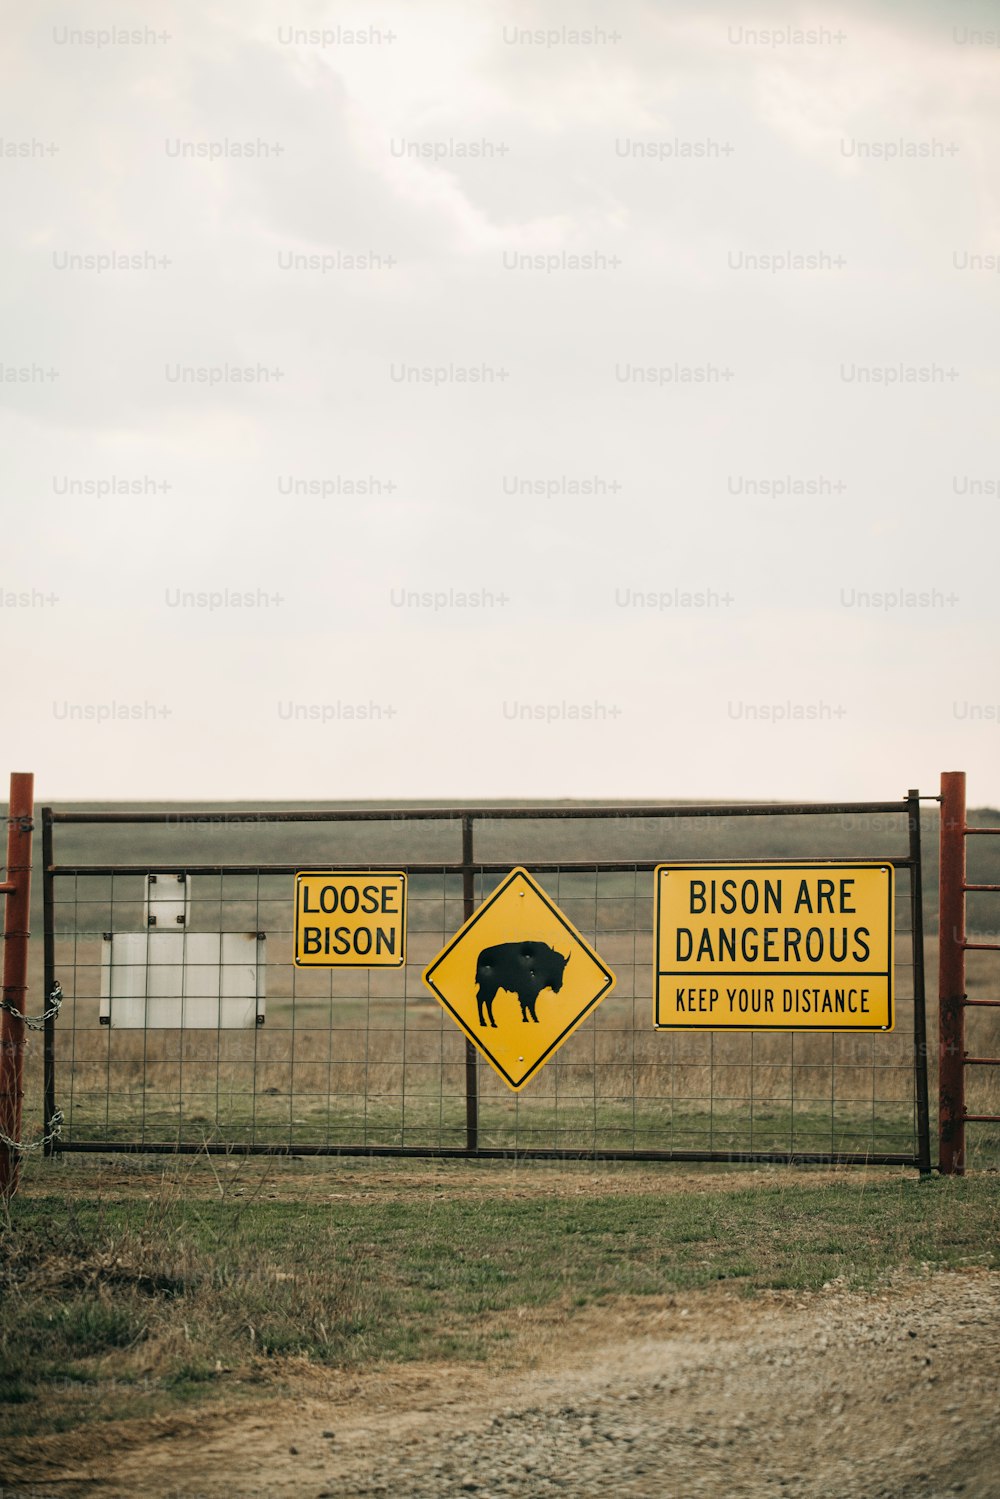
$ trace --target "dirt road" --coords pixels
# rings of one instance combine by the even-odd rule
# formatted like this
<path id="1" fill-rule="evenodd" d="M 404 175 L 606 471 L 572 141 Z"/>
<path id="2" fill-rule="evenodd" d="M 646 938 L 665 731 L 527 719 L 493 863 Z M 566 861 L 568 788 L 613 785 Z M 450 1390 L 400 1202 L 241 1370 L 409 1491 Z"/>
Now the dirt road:
<path id="1" fill-rule="evenodd" d="M 357 1376 L 305 1368 L 289 1370 L 297 1398 L 268 1401 L 250 1415 L 248 1400 L 180 1417 L 108 1425 L 15 1443 L 4 1495 L 168 1496 L 172 1499 L 262 1499 L 266 1496 L 514 1496 L 798 1496 L 802 1499 L 922 1499 L 959 1493 L 971 1499 L 1000 1497 L 1000 1274 L 971 1270 L 898 1279 L 874 1295 L 832 1286 L 817 1294 L 773 1293 L 745 1299 L 721 1290 L 525 1316 L 512 1329 L 509 1370 L 491 1373 L 477 1367 L 410 1365 Z"/>

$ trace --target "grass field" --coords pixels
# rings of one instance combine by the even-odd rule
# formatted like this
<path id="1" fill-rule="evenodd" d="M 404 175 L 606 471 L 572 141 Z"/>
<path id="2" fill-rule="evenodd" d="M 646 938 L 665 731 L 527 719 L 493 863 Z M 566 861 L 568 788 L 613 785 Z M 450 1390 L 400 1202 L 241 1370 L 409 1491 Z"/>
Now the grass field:
<path id="1" fill-rule="evenodd" d="M 2 1437 L 167 1411 L 192 1400 L 274 1394 L 312 1365 L 346 1370 L 409 1360 L 505 1361 L 524 1311 L 547 1307 L 567 1319 L 585 1305 L 731 1283 L 747 1295 L 770 1289 L 815 1290 L 838 1278 L 868 1288 L 894 1270 L 998 1265 L 1000 1198 L 992 1179 L 928 1180 L 887 1172 L 820 1173 L 779 1169 L 740 1175 L 636 1168 L 479 1168 L 464 1163 L 313 1166 L 309 1164 L 195 1160 L 156 1167 L 92 1162 L 35 1166 L 12 1204 L 0 1245 Z"/>

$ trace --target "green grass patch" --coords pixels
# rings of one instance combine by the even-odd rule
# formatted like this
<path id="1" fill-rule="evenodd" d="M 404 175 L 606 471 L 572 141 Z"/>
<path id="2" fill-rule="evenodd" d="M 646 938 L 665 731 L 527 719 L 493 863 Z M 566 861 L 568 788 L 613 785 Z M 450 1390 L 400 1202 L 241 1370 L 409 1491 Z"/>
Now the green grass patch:
<path id="1" fill-rule="evenodd" d="M 0 1436 L 58 1424 L 154 1411 L 254 1380 L 279 1381 L 289 1354 L 323 1365 L 361 1367 L 381 1361 L 496 1358 L 519 1310 L 560 1305 L 568 1316 L 589 1303 L 732 1283 L 744 1294 L 771 1288 L 815 1289 L 837 1276 L 865 1288 L 896 1267 L 996 1265 L 1000 1196 L 991 1180 L 875 1179 L 859 1173 L 830 1184 L 790 1175 L 712 1191 L 587 1190 L 585 1179 L 532 1196 L 431 1196 L 426 1189 L 331 1203 L 194 1199 L 164 1178 L 149 1199 L 64 1199 L 48 1194 L 15 1199 L 0 1258 Z"/>
<path id="2" fill-rule="evenodd" d="M 507 1100 L 481 1099 L 478 1137 L 485 1148 L 591 1150 L 680 1149 L 728 1152 L 774 1151 L 863 1154 L 916 1152 L 914 1117 L 912 1103 L 840 1103 L 836 1116 L 829 1106 L 756 1103 L 737 1110 L 720 1105 L 713 1111 L 699 1102 L 662 1100 L 578 1101 L 532 1104 L 512 1113 Z M 338 1100 L 250 1098 L 230 1106 L 222 1104 L 210 1115 L 197 1115 L 175 1102 L 162 1107 L 138 1093 L 116 1097 L 114 1120 L 105 1120 L 102 1100 L 76 1101 L 63 1134 L 75 1143 L 178 1142 L 198 1146 L 209 1140 L 230 1145 L 271 1144 L 385 1145 L 418 1148 L 464 1145 L 466 1128 L 465 1099 L 449 1099 L 445 1108 L 436 1097 L 372 1101 L 365 1112 L 353 1113 Z"/>

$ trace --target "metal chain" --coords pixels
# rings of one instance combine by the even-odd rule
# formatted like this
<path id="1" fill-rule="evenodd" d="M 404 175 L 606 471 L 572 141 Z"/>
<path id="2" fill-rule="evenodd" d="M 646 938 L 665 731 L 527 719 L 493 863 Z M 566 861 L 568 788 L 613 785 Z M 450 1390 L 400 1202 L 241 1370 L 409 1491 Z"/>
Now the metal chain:
<path id="1" fill-rule="evenodd" d="M 4 999 L 0 999 L 0 1009 L 20 1020 L 30 1029 L 41 1030 L 47 1020 L 57 1015 L 61 1008 L 64 996 L 60 983 L 56 979 L 48 995 L 49 1007 L 38 1017 L 25 1016 L 15 1005 Z M 31 1142 L 15 1141 L 0 1128 L 0 1145 L 12 1153 L 22 1154 L 34 1150 L 41 1149 L 59 1139 L 65 1116 L 62 1110 L 56 1110 L 51 1117 L 49 1133 Z"/>
<path id="2" fill-rule="evenodd" d="M 64 1116 L 62 1110 L 56 1110 L 52 1116 L 50 1123 L 51 1127 L 49 1133 L 39 1139 L 29 1142 L 15 1142 L 0 1129 L 0 1146 L 6 1147 L 10 1152 L 22 1154 L 32 1150 L 40 1149 L 56 1140 L 60 1137 Z"/>
<path id="3" fill-rule="evenodd" d="M 29 1029 L 36 1030 L 43 1029 L 45 1022 L 59 1013 L 64 998 L 60 983 L 56 980 L 49 995 L 50 1006 L 40 1016 L 32 1017 L 23 1014 L 15 1005 L 4 999 L 0 999 L 0 1010 L 5 1012 L 21 1020 Z M 0 1143 L 9 1143 L 0 1136 Z"/>

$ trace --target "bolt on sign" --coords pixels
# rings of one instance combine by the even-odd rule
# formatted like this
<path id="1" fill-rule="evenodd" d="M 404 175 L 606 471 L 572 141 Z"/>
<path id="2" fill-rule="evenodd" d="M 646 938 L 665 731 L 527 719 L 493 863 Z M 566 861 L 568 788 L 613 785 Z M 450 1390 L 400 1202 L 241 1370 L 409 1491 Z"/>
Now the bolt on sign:
<path id="1" fill-rule="evenodd" d="M 405 962 L 406 907 L 406 874 L 340 870 L 298 872 L 295 884 L 295 965 L 303 967 L 399 967 Z"/>
<path id="2" fill-rule="evenodd" d="M 891 865 L 851 862 L 840 864 L 815 862 L 799 864 L 662 864 L 655 871 L 654 955 L 654 1025 L 661 1028 L 888 1031 L 893 1029 L 894 870 Z"/>
<path id="3" fill-rule="evenodd" d="M 544 890 L 523 868 L 513 868 L 423 973 L 424 981 L 467 1037 L 513 1091 L 520 1091 L 612 989 L 616 978 Z"/>

